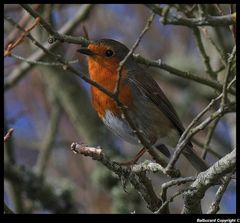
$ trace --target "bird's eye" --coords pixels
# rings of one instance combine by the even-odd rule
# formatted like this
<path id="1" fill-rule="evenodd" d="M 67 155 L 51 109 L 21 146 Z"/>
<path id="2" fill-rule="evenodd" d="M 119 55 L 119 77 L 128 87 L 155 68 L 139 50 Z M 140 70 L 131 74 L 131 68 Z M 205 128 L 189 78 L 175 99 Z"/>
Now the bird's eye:
<path id="1" fill-rule="evenodd" d="M 111 57 L 113 55 L 113 51 L 109 49 L 105 51 L 105 55 L 108 57 Z"/>

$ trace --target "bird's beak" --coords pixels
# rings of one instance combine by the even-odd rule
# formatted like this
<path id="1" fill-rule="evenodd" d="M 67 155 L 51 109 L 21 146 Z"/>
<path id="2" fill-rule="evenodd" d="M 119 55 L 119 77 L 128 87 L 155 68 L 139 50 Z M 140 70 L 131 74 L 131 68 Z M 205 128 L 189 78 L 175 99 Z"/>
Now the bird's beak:
<path id="1" fill-rule="evenodd" d="M 95 55 L 95 53 L 89 49 L 84 47 L 83 47 L 79 49 L 78 48 L 77 52 L 90 56 Z"/>

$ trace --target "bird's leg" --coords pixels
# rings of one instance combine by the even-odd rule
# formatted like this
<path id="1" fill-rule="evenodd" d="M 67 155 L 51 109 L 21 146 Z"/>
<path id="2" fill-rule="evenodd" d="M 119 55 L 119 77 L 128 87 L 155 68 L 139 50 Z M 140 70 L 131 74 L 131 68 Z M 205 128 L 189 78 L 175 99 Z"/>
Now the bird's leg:
<path id="1" fill-rule="evenodd" d="M 137 162 L 143 154 L 147 151 L 146 148 L 143 147 L 136 155 L 132 160 L 124 162 L 115 162 L 118 164 L 122 166 L 130 166 L 136 164 Z"/>

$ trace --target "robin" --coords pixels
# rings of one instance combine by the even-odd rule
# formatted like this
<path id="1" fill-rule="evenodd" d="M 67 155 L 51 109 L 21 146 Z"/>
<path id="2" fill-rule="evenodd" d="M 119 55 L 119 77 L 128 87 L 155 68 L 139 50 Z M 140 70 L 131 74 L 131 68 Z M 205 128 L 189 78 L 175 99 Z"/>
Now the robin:
<path id="1" fill-rule="evenodd" d="M 121 77 L 119 88 L 119 99 L 127 108 L 128 113 L 135 126 L 141 131 L 144 137 L 150 145 L 154 146 L 162 152 L 166 157 L 170 158 L 170 153 L 167 146 L 175 148 L 180 137 L 184 130 L 184 128 L 175 110 L 159 86 L 147 71 L 136 63 L 131 54 L 122 68 Z M 119 63 L 125 58 L 129 51 L 125 45 L 117 41 L 110 39 L 102 39 L 91 43 L 86 47 L 78 49 L 79 52 L 88 56 L 88 65 L 90 78 L 95 81 L 109 91 L 113 93 L 118 81 L 118 71 Z M 99 116 L 106 126 L 110 128 L 113 132 L 125 140 L 133 144 L 139 144 L 139 141 L 121 112 L 115 101 L 96 87 L 91 86 L 92 100 L 93 106 Z M 203 171 L 208 168 L 207 164 L 196 154 L 192 147 L 191 141 L 183 151 L 183 154 L 189 161 L 197 171 Z M 143 148 L 131 162 L 126 162 L 133 164 L 147 151 Z"/>

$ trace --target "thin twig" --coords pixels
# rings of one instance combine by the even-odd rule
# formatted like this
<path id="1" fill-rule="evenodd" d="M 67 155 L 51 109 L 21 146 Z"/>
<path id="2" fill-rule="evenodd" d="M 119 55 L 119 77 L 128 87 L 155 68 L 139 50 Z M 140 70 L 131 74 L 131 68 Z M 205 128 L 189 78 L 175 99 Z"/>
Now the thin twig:
<path id="1" fill-rule="evenodd" d="M 205 64 L 206 72 L 207 73 L 209 74 L 211 78 L 215 80 L 216 78 L 216 74 L 213 70 L 211 66 L 210 59 L 206 52 L 202 42 L 201 35 L 201 34 L 198 28 L 196 27 L 195 27 L 192 29 L 196 40 L 197 45 L 203 60 L 204 64 Z"/>
<path id="2" fill-rule="evenodd" d="M 229 57 L 228 61 L 228 65 L 227 66 L 225 78 L 224 80 L 222 93 L 223 95 L 221 102 L 221 106 L 222 108 L 225 104 L 227 99 L 227 95 L 228 81 L 229 77 L 231 73 L 230 70 L 231 72 L 232 63 L 234 59 L 236 52 L 236 46 L 234 46 L 232 52 Z"/>
<path id="3" fill-rule="evenodd" d="M 35 18 L 38 17 L 40 18 L 40 23 L 46 31 L 56 39 L 62 42 L 65 42 L 77 44 L 82 44 L 86 45 L 89 44 L 90 41 L 80 36 L 79 37 L 75 37 L 63 34 L 61 34 L 53 29 L 50 24 L 46 22 L 44 18 L 36 11 L 31 8 L 28 4 L 20 4 L 27 12 Z M 87 4 L 89 5 L 85 5 L 86 10 L 85 11 L 84 9 L 85 13 L 86 16 L 93 6 L 94 5 Z"/>
<path id="4" fill-rule="evenodd" d="M 234 24 L 233 24 L 231 29 L 233 37 L 236 43 L 236 9 L 234 9 L 234 4 L 231 4 L 230 7 L 230 11 L 233 15 L 233 18 Z"/>
<path id="5" fill-rule="evenodd" d="M 236 109 L 235 108 L 236 104 L 235 103 L 231 103 L 228 105 L 224 106 L 220 108 L 215 112 L 213 113 L 198 125 L 196 127 L 192 128 L 191 127 L 186 128 L 186 129 L 180 138 L 173 155 L 170 160 L 166 168 L 166 171 L 169 171 L 174 166 L 180 155 L 183 150 L 187 144 L 191 137 L 201 130 L 203 129 L 210 123 L 214 120 L 220 117 L 221 117 L 228 112 L 231 112 Z M 213 99 L 205 109 L 197 116 L 198 118 L 203 115 L 206 111 L 210 109 L 214 103 L 222 97 L 222 94 L 220 94 L 217 98 Z M 196 117 L 189 126 L 193 126 L 196 122 Z"/>
<path id="6" fill-rule="evenodd" d="M 10 198 L 11 196 L 15 209 L 13 210 L 17 213 L 24 213 L 25 207 L 22 197 L 22 193 L 19 189 L 17 184 L 10 182 L 9 183 L 9 190 Z M 13 128 L 9 129 L 7 133 L 4 137 L 4 161 L 6 161 L 13 166 L 17 165 L 16 164 L 16 162 L 14 154 L 14 150 L 12 140 L 9 140 L 14 130 Z M 4 169 L 5 171 L 5 166 Z"/>
<path id="7" fill-rule="evenodd" d="M 221 159 L 223 156 L 218 153 L 209 146 L 208 147 L 208 152 L 209 152 L 216 157 L 216 158 Z M 193 138 L 192 137 L 191 142 L 192 142 L 196 144 L 196 145 L 200 147 L 200 149 L 203 149 L 204 148 L 204 144 Z"/>
<path id="8" fill-rule="evenodd" d="M 222 95 L 221 93 L 220 95 L 210 101 L 210 103 L 195 117 L 188 126 L 182 134 L 179 140 L 180 141 L 182 141 L 187 135 L 190 131 L 193 126 L 202 118 L 205 113 L 206 115 L 206 112 L 210 110 L 217 101 L 221 99 Z"/>
<path id="9" fill-rule="evenodd" d="M 156 67 L 164 70 L 170 73 L 183 78 L 194 81 L 201 84 L 211 87 L 218 90 L 218 91 L 222 91 L 222 85 L 216 82 L 217 81 L 212 81 L 208 79 L 199 76 L 199 75 L 177 69 L 174 67 L 164 63 L 160 60 L 155 61 L 153 60 L 149 60 L 143 57 L 138 54 L 137 55 L 135 54 L 134 56 L 135 60 L 139 63 L 144 64 L 148 66 Z M 236 94 L 235 90 L 231 89 L 230 89 L 227 91 L 233 95 L 235 95 Z"/>
<path id="10" fill-rule="evenodd" d="M 207 17 L 193 18 L 185 18 L 179 15 L 175 16 L 176 15 L 171 15 L 167 17 L 167 19 L 162 20 L 164 25 L 178 25 L 190 27 L 203 26 L 228 26 L 232 25 L 236 23 L 236 13 L 232 13 L 232 14 L 221 16 L 212 16 L 208 15 Z M 146 6 L 152 10 L 152 11 L 161 16 L 162 16 L 163 10 L 163 9 L 156 5 L 152 4 L 146 4 Z"/>
<path id="11" fill-rule="evenodd" d="M 119 64 L 119 66 L 117 70 L 118 76 L 118 77 L 114 91 L 114 95 L 115 93 L 118 98 L 119 93 L 119 89 L 121 80 L 122 72 L 123 67 L 127 60 L 133 53 L 135 49 L 136 49 L 144 35 L 150 28 L 155 15 L 155 13 L 152 13 L 148 19 L 146 24 L 139 36 L 138 38 L 133 45 L 126 56 L 124 58 Z"/>
<path id="12" fill-rule="evenodd" d="M 206 12 L 204 4 L 197 4 L 198 8 L 198 13 L 199 11 L 200 18 L 204 18 L 206 15 L 206 14 L 205 10 Z"/>
<path id="13" fill-rule="evenodd" d="M 188 182 L 190 182 L 196 180 L 196 176 L 191 176 L 189 177 L 182 177 L 175 179 L 172 180 L 165 183 L 161 185 L 162 190 L 166 191 L 168 188 L 176 185 L 184 184 Z"/>
<path id="14" fill-rule="evenodd" d="M 15 28 L 9 33 L 9 34 L 6 39 L 5 41 L 6 43 L 13 42 L 14 38 L 15 40 L 19 34 L 19 29 Z M 20 26 L 24 27 L 30 19 L 31 19 L 29 14 L 25 14 L 18 23 Z M 36 4 L 32 5 L 33 9 L 35 10 L 39 8 L 42 4 Z"/>
<path id="15" fill-rule="evenodd" d="M 13 128 L 10 128 L 4 137 L 4 142 L 5 142 L 10 139 L 11 136 L 14 130 Z"/>
<path id="16" fill-rule="evenodd" d="M 27 58 L 22 57 L 18 55 L 11 53 L 11 57 L 12 57 L 25 62 L 31 64 L 37 65 L 48 66 L 62 66 L 62 64 L 60 63 L 49 62 L 39 61 L 30 60 Z M 76 59 L 76 60 L 66 62 L 69 64 L 75 64 L 79 62 L 80 61 Z"/>
<path id="17" fill-rule="evenodd" d="M 29 34 L 31 30 L 35 28 L 39 23 L 40 18 L 36 18 L 34 22 L 32 23 L 30 27 L 25 30 L 24 31 L 14 42 L 8 43 L 8 44 L 5 50 L 4 51 L 4 57 L 7 56 L 11 55 L 11 50 L 14 49 L 14 48 L 22 43 L 27 35 Z M 9 17 L 5 16 L 4 15 L 4 19 L 9 20 L 7 21 L 11 22 L 11 19 Z M 19 25 L 18 29 L 20 27 Z"/>
<path id="18" fill-rule="evenodd" d="M 171 202 L 173 202 L 174 199 L 178 196 L 186 192 L 192 191 L 196 190 L 193 188 L 188 188 L 180 190 L 175 193 L 167 200 L 163 202 L 161 206 L 155 213 L 159 214 L 163 214 L 164 211 L 165 213 L 165 209 L 167 205 Z"/>
<path id="19" fill-rule="evenodd" d="M 79 25 L 79 23 L 83 21 L 89 13 L 92 8 L 93 8 L 92 5 L 82 5 L 84 6 L 80 7 L 73 18 L 61 27 L 62 28 L 58 30 L 59 33 L 66 34 L 70 33 L 75 27 Z M 18 67 L 11 72 L 8 77 L 7 80 L 4 80 L 4 90 L 8 89 L 13 86 L 26 74 L 28 70 L 32 68 L 32 64 L 21 63 Z M 36 61 L 42 59 L 46 54 L 40 49 L 39 49 L 27 58 L 30 60 L 32 60 Z M 59 42 L 56 42 L 50 45 L 49 45 L 48 41 L 41 44 L 44 46 L 48 49 L 53 49 L 59 45 Z M 16 24 L 18 23 L 14 23 L 14 25 Z"/>
<path id="20" fill-rule="evenodd" d="M 187 183 L 188 182 L 194 181 L 197 178 L 195 177 L 181 177 L 176 179 L 175 179 L 162 184 L 161 187 L 162 191 L 161 192 L 161 198 L 164 203 L 167 199 L 167 189 L 173 186 Z"/>
<path id="21" fill-rule="evenodd" d="M 208 134 L 207 132 L 206 140 L 204 144 L 203 149 L 201 156 L 202 159 L 206 159 L 207 152 L 209 151 L 208 149 L 214 132 L 219 120 L 220 120 L 220 117 L 216 119 L 210 124 L 212 125 L 209 125 Z"/>
<path id="22" fill-rule="evenodd" d="M 223 67 L 227 66 L 226 65 L 226 56 L 225 56 L 223 51 L 219 48 L 215 40 L 214 40 L 210 37 L 207 29 L 206 28 L 202 28 L 201 30 L 209 41 L 214 47 L 220 56 L 221 62 L 222 62 L 224 66 Z M 215 73 L 219 72 L 219 70 L 217 71 L 215 71 Z"/>
<path id="23" fill-rule="evenodd" d="M 222 198 L 229 184 L 232 179 L 232 174 L 237 170 L 235 169 L 234 169 L 231 174 L 227 175 L 229 176 L 224 177 L 224 183 L 219 187 L 217 193 L 216 191 L 216 195 L 215 199 L 210 206 L 208 210 L 207 214 L 215 214 L 219 211 L 220 207 L 219 206 Z"/>
<path id="24" fill-rule="evenodd" d="M 214 5 L 218 11 L 220 15 L 224 15 L 223 11 L 220 5 L 221 4 L 214 4 Z"/>

